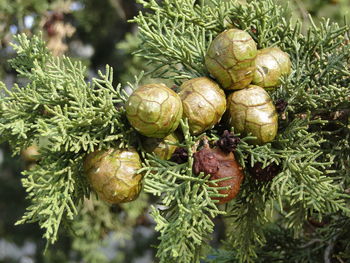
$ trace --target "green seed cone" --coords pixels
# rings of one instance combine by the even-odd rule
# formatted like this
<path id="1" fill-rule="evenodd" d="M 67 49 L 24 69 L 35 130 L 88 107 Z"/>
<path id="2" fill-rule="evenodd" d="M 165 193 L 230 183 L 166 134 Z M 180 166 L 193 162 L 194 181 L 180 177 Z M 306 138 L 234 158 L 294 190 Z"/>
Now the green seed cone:
<path id="1" fill-rule="evenodd" d="M 250 134 L 258 138 L 252 143 L 257 144 L 263 144 L 271 141 L 276 137 L 278 126 L 278 117 L 275 108 L 271 99 L 267 92 L 262 88 L 251 84 L 248 88 L 237 91 L 229 95 L 228 100 L 228 121 L 230 126 L 233 127 L 235 132 L 245 134 Z"/>
<path id="2" fill-rule="evenodd" d="M 165 160 L 169 160 L 176 149 L 177 147 L 176 145 L 172 145 L 165 141 L 168 141 L 174 143 L 178 143 L 179 141 L 179 137 L 176 133 L 172 133 L 162 139 L 154 138 L 146 138 L 143 142 L 143 146 L 146 152 L 150 153 L 154 153 L 158 158 Z"/>
<path id="3" fill-rule="evenodd" d="M 184 117 L 188 118 L 189 124 L 190 132 L 195 135 L 199 134 L 213 127 L 217 123 L 219 122 L 226 109 L 226 98 L 224 92 L 217 83 L 206 77 L 200 77 L 185 82 L 181 85 L 179 95 L 183 104 Z"/>
<path id="4" fill-rule="evenodd" d="M 163 84 L 149 84 L 138 88 L 129 98 L 126 104 L 126 115 L 131 125 L 140 133 L 148 137 L 159 138 L 163 138 L 175 130 L 178 126 L 182 116 L 183 111 L 182 108 L 182 104 L 179 96 L 175 92 L 168 88 Z"/>
<path id="5" fill-rule="evenodd" d="M 141 185 L 142 175 L 136 173 L 141 167 L 141 161 L 138 153 L 133 149 L 108 149 L 110 150 L 97 151 L 90 153 L 86 158 L 84 162 L 84 170 L 89 182 L 90 182 L 92 188 L 102 200 L 112 204 L 116 204 L 131 201 L 137 198 L 141 190 Z"/>
<path id="6" fill-rule="evenodd" d="M 280 79 L 282 76 L 289 75 L 291 71 L 291 62 L 288 54 L 284 52 L 280 49 L 276 47 L 272 48 L 266 48 L 258 51 L 258 54 L 255 60 L 255 64 L 256 68 L 253 79 L 253 83 L 262 87 L 268 88 L 278 86 L 280 83 Z"/>
<path id="7" fill-rule="evenodd" d="M 249 34 L 244 31 L 236 29 L 229 29 L 219 34 L 212 42 L 205 57 L 205 63 L 207 68 L 210 73 L 221 85 L 225 89 L 231 90 L 244 88 L 251 83 L 255 69 L 254 62 L 257 52 L 256 44 Z"/>

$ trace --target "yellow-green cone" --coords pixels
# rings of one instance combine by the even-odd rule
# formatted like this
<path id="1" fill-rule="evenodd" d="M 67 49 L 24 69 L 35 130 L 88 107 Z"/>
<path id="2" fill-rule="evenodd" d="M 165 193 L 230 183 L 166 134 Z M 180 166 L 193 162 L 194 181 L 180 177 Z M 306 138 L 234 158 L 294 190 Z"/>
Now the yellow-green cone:
<path id="1" fill-rule="evenodd" d="M 226 109 L 226 99 L 224 91 L 220 88 L 218 84 L 210 79 L 205 77 L 201 77 L 192 79 L 183 83 L 180 88 L 179 95 L 182 101 L 184 117 L 188 118 L 190 131 L 192 134 L 197 135 L 207 130 L 212 128 L 215 124 L 219 122 Z"/>
<path id="2" fill-rule="evenodd" d="M 228 98 L 228 105 L 229 125 L 234 128 L 235 133 L 241 133 L 245 135 L 250 134 L 258 138 L 252 143 L 259 144 L 263 144 L 271 141 L 276 137 L 278 126 L 278 117 L 273 103 L 268 93 L 263 88 L 253 85 L 248 86 L 250 87 L 231 93 Z"/>
<path id="3" fill-rule="evenodd" d="M 251 83 L 255 69 L 254 62 L 257 52 L 257 47 L 255 42 L 247 32 L 236 29 L 229 29 L 219 34 L 212 42 L 205 57 L 205 64 L 209 72 L 220 84 L 225 89 L 232 90 L 245 88 Z"/>
<path id="4" fill-rule="evenodd" d="M 131 201 L 137 198 L 141 190 L 141 185 L 142 175 L 136 172 L 141 168 L 141 161 L 138 153 L 133 149 L 123 149 L 111 148 L 113 149 L 91 152 L 86 158 L 84 162 L 84 171 L 92 188 L 102 200 L 112 204 L 116 204 Z"/>
<path id="5" fill-rule="evenodd" d="M 139 87 L 134 92 L 129 98 L 126 104 L 126 115 L 131 125 L 144 136 L 156 138 L 163 138 L 175 130 L 178 126 L 182 116 L 183 111 L 182 108 L 182 103 L 179 96 L 172 90 L 167 87 L 163 84 L 150 84 Z"/>
<path id="6" fill-rule="evenodd" d="M 258 54 L 255 60 L 256 69 L 254 73 L 253 82 L 255 84 L 262 87 L 269 88 L 277 86 L 280 84 L 280 79 L 282 76 L 286 76 L 290 74 L 291 70 L 291 62 L 288 54 L 284 52 L 278 47 L 272 48 L 266 48 L 258 51 Z"/>
<path id="7" fill-rule="evenodd" d="M 179 137 L 176 133 L 172 133 L 162 139 L 154 138 L 146 138 L 143 142 L 142 144 L 146 152 L 150 153 L 154 153 L 158 158 L 165 160 L 169 160 L 176 149 L 178 147 L 175 145 L 169 144 L 169 143 L 165 141 L 168 141 L 172 143 L 178 143 L 179 141 Z"/>

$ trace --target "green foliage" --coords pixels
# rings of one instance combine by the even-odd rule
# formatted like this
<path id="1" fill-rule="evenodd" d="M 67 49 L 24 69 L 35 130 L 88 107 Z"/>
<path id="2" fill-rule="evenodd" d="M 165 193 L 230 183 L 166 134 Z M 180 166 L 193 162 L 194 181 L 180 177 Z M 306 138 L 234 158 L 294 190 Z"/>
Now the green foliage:
<path id="1" fill-rule="evenodd" d="M 61 220 L 72 220 L 77 213 L 76 206 L 87 192 L 86 180 L 82 176 L 82 159 L 86 153 L 98 149 L 114 146 L 124 147 L 128 145 L 132 131 L 126 123 L 124 110 L 114 105 L 125 102 L 127 96 L 121 89 L 121 84 L 114 88 L 112 82 L 113 70 L 107 66 L 105 74 L 100 73 L 100 79 L 94 79 L 92 83 L 85 83 L 85 70 L 79 62 L 73 63 L 68 57 L 55 58 L 48 52 L 42 39 L 36 36 L 29 40 L 26 36 L 20 34 L 17 38 L 18 43 L 13 47 L 19 55 L 11 61 L 12 66 L 16 69 L 19 75 L 28 79 L 29 83 L 24 87 L 15 86 L 10 90 L 1 84 L 3 95 L 0 106 L 1 116 L 0 133 L 3 140 L 9 141 L 15 153 L 19 153 L 23 149 L 35 142 L 39 143 L 41 147 L 40 151 L 43 156 L 40 166 L 26 172 L 22 183 L 26 188 L 32 203 L 27 212 L 19 223 L 30 222 L 39 222 L 40 226 L 46 230 L 44 235 L 51 243 L 55 242 Z"/>
<path id="2" fill-rule="evenodd" d="M 333 213 L 340 211 L 350 213 L 344 198 L 343 188 L 339 177 L 330 177 L 335 171 L 330 170 L 333 162 L 324 157 L 325 161 L 320 161 L 321 152 L 319 148 L 322 142 L 317 140 L 316 134 L 308 133 L 308 123 L 319 123 L 319 121 L 293 120 L 279 137 L 273 148 L 269 145 L 259 146 L 254 148 L 244 143 L 239 146 L 237 153 L 241 160 L 253 164 L 257 161 L 267 165 L 273 162 L 282 165 L 282 170 L 272 183 L 266 185 L 257 183 L 251 176 L 243 187 L 241 197 L 233 204 L 228 213 L 229 217 L 227 223 L 232 232 L 228 232 L 228 236 L 232 242 L 232 246 L 236 249 L 237 257 L 242 262 L 249 262 L 255 257 L 257 248 L 266 242 L 263 230 L 265 224 L 271 220 L 270 214 L 275 211 L 283 217 L 282 225 L 291 230 L 296 235 L 301 235 L 305 221 L 311 216 L 317 217 L 321 220 L 322 214 Z"/>
<path id="3" fill-rule="evenodd" d="M 122 121 L 124 117 L 122 109 L 118 110 L 114 104 L 126 102 L 126 95 L 122 93 L 120 84 L 115 90 L 112 83 L 112 68 L 106 67 L 106 74 L 100 73 L 100 79 L 94 79 L 92 84 L 85 83 L 85 68 L 78 62 L 73 63 L 68 57 L 56 58 L 52 57 L 44 47 L 44 43 L 39 37 L 33 37 L 30 41 L 23 34 L 17 38 L 19 44 L 13 46 L 18 53 L 17 57 L 10 62 L 20 75 L 31 81 L 24 89 L 16 86 L 11 90 L 3 88 L 3 92 L 7 94 L 1 105 L 2 117 L 2 138 L 8 140 L 17 153 L 26 144 L 30 144 L 43 137 L 49 138 L 49 146 L 52 151 L 64 151 L 77 153 L 81 150 L 85 151 L 109 146 L 119 140 L 120 146 L 124 146 L 127 141 L 126 137 L 129 132 L 129 127 L 125 126 Z"/>
<path id="4" fill-rule="evenodd" d="M 44 237 L 51 243 L 55 242 L 60 224 L 64 222 L 80 235 L 76 244 L 86 256 L 86 260 L 104 261 L 102 257 L 86 252 L 98 246 L 96 242 L 105 225 L 112 227 L 109 220 L 114 216 L 94 220 L 94 213 L 108 214 L 108 207 L 98 203 L 92 211 L 81 203 L 90 194 L 81 168 L 84 155 L 90 151 L 114 146 L 125 147 L 129 145 L 138 145 L 144 159 L 144 190 L 159 198 L 160 205 L 153 205 L 152 215 L 157 225 L 156 230 L 160 232 L 157 256 L 161 262 L 199 262 L 201 258 L 207 258 L 209 251 L 207 244 L 214 229 L 213 218 L 218 215 L 225 217 L 227 239 L 209 262 L 259 262 L 259 257 L 265 260 L 278 259 L 278 255 L 269 250 L 280 243 L 273 236 L 274 230 L 292 244 L 308 242 L 305 224 L 311 217 L 321 221 L 330 216 L 333 222 L 318 234 L 338 247 L 337 256 L 348 259 L 348 244 L 340 239 L 348 233 L 338 227 L 341 222 L 349 222 L 348 190 L 350 186 L 349 169 L 350 151 L 344 147 L 349 146 L 349 75 L 350 45 L 346 37 L 349 32 L 348 24 L 341 27 L 328 21 L 310 27 L 306 34 L 302 34 L 302 24 L 289 22 L 289 12 L 271 0 L 251 1 L 244 5 L 232 1 L 208 0 L 175 0 L 171 1 L 139 0 L 151 12 L 139 14 L 133 21 L 139 25 L 141 42 L 138 54 L 152 65 L 152 77 L 169 79 L 177 82 L 199 76 L 209 76 L 204 66 L 204 56 L 212 39 L 226 28 L 237 27 L 250 33 L 260 48 L 277 45 L 290 54 L 293 66 L 292 75 L 283 79 L 282 86 L 269 92 L 274 100 L 283 99 L 290 104 L 279 120 L 279 134 L 274 142 L 255 147 L 247 143 L 251 137 L 244 137 L 236 152 L 236 157 L 244 168 L 260 162 L 265 166 L 275 162 L 282 170 L 272 182 L 260 183 L 245 169 L 246 178 L 238 198 L 224 206 L 217 206 L 211 197 L 218 196 L 218 189 L 208 184 L 209 177 L 192 173 L 193 155 L 205 134 L 200 137 L 190 137 L 186 120 L 181 125 L 185 140 L 180 145 L 189 151 L 189 161 L 181 165 L 145 154 L 140 143 L 141 139 L 128 124 L 123 106 L 128 97 L 119 85 L 113 88 L 112 69 L 107 66 L 106 72 L 90 83 L 85 80 L 85 69 L 79 62 L 73 63 L 68 57 L 52 58 L 40 37 L 27 38 L 21 35 L 14 46 L 18 56 L 10 62 L 15 70 L 29 82 L 26 86 L 9 89 L 0 84 L 3 95 L 0 102 L 0 135 L 3 140 L 9 141 L 16 153 L 34 142 L 38 143 L 43 157 L 37 167 L 25 173 L 23 182 L 32 203 L 20 223 L 37 222 L 45 231 Z M 289 262 L 307 262 L 308 255 L 297 253 Z M 211 143 L 221 135 L 216 129 L 206 134 Z M 329 246 L 322 244 L 318 249 L 330 257 Z M 83 227 L 97 224 L 88 235 Z M 287 256 L 290 248 L 285 244 L 283 251 Z M 87 224 L 78 224 L 79 218 Z M 276 225 L 272 231 L 270 224 Z"/>
<path id="5" fill-rule="evenodd" d="M 59 228 L 62 220 L 72 220 L 77 213 L 75 201 L 84 189 L 77 189 L 83 187 L 76 177 L 78 173 L 78 168 L 74 162 L 80 162 L 82 158 L 66 155 L 65 157 L 43 152 L 46 157 L 39 165 L 23 173 L 25 177 L 21 181 L 27 192 L 27 197 L 31 200 L 31 204 L 28 208 L 22 219 L 17 222 L 18 224 L 38 222 L 41 228 L 45 229 L 44 237 L 52 243 L 56 241 Z"/>
<path id="6" fill-rule="evenodd" d="M 19 20 L 23 19 L 24 15 L 28 15 L 30 11 L 35 12 L 42 13 L 48 9 L 49 1 L 45 0 L 34 0 L 26 1 L 22 0 L 16 1 L 16 4 L 11 4 L 11 0 L 4 0 L 0 2 L 1 21 L 0 19 L 1 24 L 4 23 L 4 24 L 9 22 L 9 21 L 5 19 L 17 18 Z M 23 21 L 19 22 L 23 24 Z M 9 26 L 9 24 L 6 25 Z"/>
<path id="7" fill-rule="evenodd" d="M 330 262 L 330 260 L 341 262 L 347 262 L 349 259 L 349 243 L 345 240 L 348 240 L 349 228 L 349 218 L 339 216 L 338 214 L 332 217 L 332 223 L 327 223 L 323 222 L 324 226 L 315 227 L 309 223 L 306 223 L 306 227 L 313 233 L 295 239 L 292 232 L 287 229 L 280 228 L 275 225 L 271 225 L 265 229 L 267 238 L 267 244 L 260 249 L 259 258 L 258 262 L 264 262 L 270 258 L 274 258 L 278 262 Z M 330 220 L 329 218 L 325 220 Z"/>
<path id="8" fill-rule="evenodd" d="M 120 78 L 122 82 L 126 82 L 132 79 L 133 79 L 134 76 L 139 74 L 139 72 L 143 71 L 147 71 L 150 66 L 146 66 L 147 62 L 148 61 L 146 61 L 140 57 L 135 56 L 131 55 L 138 49 L 140 42 L 140 41 L 137 36 L 137 35 L 130 33 L 126 34 L 126 35 L 124 40 L 118 43 L 116 47 L 119 52 L 120 50 L 124 57 L 123 62 L 123 68 L 126 69 L 119 77 Z"/>
<path id="9" fill-rule="evenodd" d="M 224 19 L 232 8 L 229 3 L 214 4 L 214 7 L 202 4 L 193 6 L 195 1 L 165 1 L 162 6 L 155 1 L 137 1 L 155 13 L 141 14 L 132 21 L 138 23 L 142 42 L 141 48 L 137 53 L 146 59 L 149 63 L 153 62 L 153 75 L 160 78 L 183 79 L 188 79 L 192 77 L 205 75 L 206 70 L 204 64 L 204 59 L 209 41 L 212 37 L 213 33 L 218 33 L 224 29 Z"/>
<path id="10" fill-rule="evenodd" d="M 145 191 L 161 197 L 162 201 L 162 207 L 160 210 L 153 206 L 152 215 L 157 224 L 156 230 L 160 232 L 160 242 L 157 255 L 162 262 L 177 262 L 181 263 L 190 262 L 198 262 L 201 256 L 200 252 L 202 247 L 209 239 L 210 235 L 213 231 L 214 226 L 212 219 L 216 216 L 223 213 L 217 207 L 211 197 L 220 196 L 215 188 L 208 185 L 208 176 L 202 175 L 198 177 L 192 174 L 193 159 L 192 154 L 196 143 L 196 139 L 190 135 L 188 123 L 181 121 L 181 124 L 185 139 L 185 144 L 181 146 L 186 148 L 189 154 L 189 159 L 187 163 L 179 165 L 168 161 L 161 160 L 149 154 L 145 162 L 145 166 L 142 170 L 145 174 Z"/>
<path id="11" fill-rule="evenodd" d="M 82 205 L 78 215 L 72 223 L 70 233 L 73 239 L 72 248 L 80 252 L 81 256 L 85 262 L 108 263 L 110 261 L 102 249 L 109 243 L 105 240 L 111 234 L 112 238 L 119 241 L 121 247 L 125 247 L 127 242 L 132 238 L 132 234 L 133 228 L 136 224 L 138 218 L 144 211 L 147 207 L 148 203 L 147 196 L 143 194 L 135 201 L 130 203 L 122 204 L 116 207 L 111 207 L 104 202 L 91 197 L 90 200 L 86 199 Z M 125 254 L 118 250 L 116 258 L 113 262 L 125 262 Z"/>
<path id="12" fill-rule="evenodd" d="M 269 224 L 263 229 L 266 236 L 266 244 L 258 249 L 258 257 L 255 262 L 266 262 L 273 259 L 273 262 L 284 263 L 290 263 L 297 262 L 306 263 L 329 262 L 346 262 L 350 259 L 348 238 L 349 232 L 349 224 L 350 222 L 348 217 L 342 217 L 336 214 L 332 218 L 332 223 L 329 223 L 330 217 L 324 222 L 320 222 L 318 226 L 314 226 L 309 222 L 305 222 L 305 227 L 308 231 L 308 234 L 298 238 L 294 237 L 293 232 L 289 229 L 284 228 L 275 223 Z M 237 262 L 234 258 L 234 252 L 225 250 L 215 250 L 211 259 L 207 261 L 211 263 L 220 263 Z M 281 217 L 278 221 L 283 220 Z"/>
<path id="13" fill-rule="evenodd" d="M 225 28 L 234 26 L 249 32 L 261 48 L 277 45 L 290 54 L 293 65 L 293 72 L 290 77 L 283 80 L 283 85 L 270 93 L 275 100 L 282 98 L 289 103 L 285 117 L 280 120 L 279 136 L 273 143 L 260 146 L 251 146 L 244 142 L 250 138 L 244 138 L 237 151 L 237 156 L 243 166 L 247 163 L 261 162 L 266 166 L 273 162 L 282 166 L 282 171 L 274 181 L 266 185 L 255 182 L 248 174 L 239 198 L 227 206 L 228 241 L 224 245 L 235 251 L 227 262 L 233 262 L 235 258 L 242 262 L 253 262 L 257 256 L 257 249 L 266 242 L 263 226 L 272 219 L 268 215 L 274 210 L 279 211 L 284 219 L 280 226 L 292 230 L 295 235 L 302 234 L 304 221 L 311 216 L 321 219 L 324 214 L 340 212 L 350 213 L 345 200 L 349 197 L 344 193 L 344 179 L 340 176 L 349 170 L 345 163 L 349 160 L 349 153 L 338 144 L 338 154 L 331 148 L 325 147 L 330 139 L 320 134 L 320 129 L 326 130 L 325 134 L 335 136 L 339 132 L 348 134 L 348 120 L 341 121 L 342 131 L 327 130 L 330 119 L 320 115 L 325 112 L 341 111 L 349 107 L 349 99 L 350 91 L 348 86 L 349 72 L 348 63 L 350 55 L 349 46 L 345 39 L 350 29 L 347 25 L 340 27 L 325 20 L 318 26 L 313 24 L 304 36 L 301 32 L 302 26 L 300 22 L 294 24 L 285 18 L 290 17 L 288 10 L 270 1 L 250 1 L 245 5 L 233 3 L 236 1 L 201 1 L 197 4 L 193 1 L 164 1 L 161 5 L 153 1 L 138 1 L 154 12 L 141 14 L 133 20 L 140 26 L 141 47 L 138 54 L 158 65 L 152 76 L 177 79 L 187 79 L 199 76 L 208 75 L 203 64 L 203 58 L 212 38 Z M 168 253 L 160 248 L 160 259 Z M 213 138 L 219 137 L 213 132 Z M 153 194 L 161 194 L 153 190 Z"/>
<path id="14" fill-rule="evenodd" d="M 308 12 L 314 17 L 317 22 L 318 18 L 327 17 L 340 24 L 344 24 L 344 17 L 349 17 L 350 13 L 350 5 L 349 1 L 345 0 L 291 0 L 289 4 L 293 12 L 293 16 L 297 18 L 302 19 L 304 24 L 309 25 L 310 23 L 308 16 Z"/>
<path id="15" fill-rule="evenodd" d="M 76 22 L 77 31 L 79 38 L 83 43 L 87 43 L 93 47 L 94 53 L 91 58 L 91 68 L 96 69 L 104 68 L 104 64 L 110 64 L 114 69 L 114 73 L 115 77 L 125 74 L 128 69 L 123 66 L 124 61 L 132 59 L 129 57 L 125 57 L 121 52 L 116 52 L 115 47 L 116 43 L 124 40 L 126 34 L 132 31 L 132 25 L 127 23 L 127 20 L 133 17 L 138 11 L 135 1 L 105 0 L 96 1 L 90 0 L 79 0 L 78 2 L 83 8 L 72 13 Z M 134 76 L 139 74 L 140 70 L 137 73 L 133 74 L 131 80 L 133 80 Z"/>

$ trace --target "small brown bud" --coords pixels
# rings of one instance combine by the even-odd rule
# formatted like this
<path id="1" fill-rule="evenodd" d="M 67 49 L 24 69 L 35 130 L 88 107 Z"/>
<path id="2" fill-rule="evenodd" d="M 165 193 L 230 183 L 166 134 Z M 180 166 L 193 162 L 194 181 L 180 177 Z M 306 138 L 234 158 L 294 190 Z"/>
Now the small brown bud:
<path id="1" fill-rule="evenodd" d="M 184 148 L 177 148 L 173 154 L 170 160 L 171 161 L 172 161 L 179 164 L 186 163 L 188 160 L 188 153 L 186 149 Z"/>
<path id="2" fill-rule="evenodd" d="M 288 102 L 283 99 L 278 99 L 275 104 L 276 109 L 277 113 L 281 114 L 282 113 L 284 112 L 288 105 Z"/>
<path id="3" fill-rule="evenodd" d="M 249 167 L 247 168 L 249 172 L 256 180 L 264 182 L 268 182 L 272 180 L 275 176 L 277 176 L 280 171 L 281 171 L 281 167 L 275 163 L 272 163 L 264 168 L 263 169 L 263 164 L 259 162 L 257 162 L 253 167 Z"/>
<path id="4" fill-rule="evenodd" d="M 233 152 L 236 150 L 237 146 L 240 142 L 240 138 L 236 136 L 233 136 L 235 135 L 227 130 L 226 129 L 220 139 L 216 143 L 219 148 L 226 153 Z"/>

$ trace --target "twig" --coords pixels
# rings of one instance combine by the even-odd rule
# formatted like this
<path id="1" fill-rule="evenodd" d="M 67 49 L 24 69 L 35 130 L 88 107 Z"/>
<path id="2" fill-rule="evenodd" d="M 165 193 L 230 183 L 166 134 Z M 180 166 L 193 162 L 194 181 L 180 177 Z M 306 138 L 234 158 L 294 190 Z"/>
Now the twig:
<path id="1" fill-rule="evenodd" d="M 335 245 L 335 242 L 340 234 L 338 234 L 334 236 L 328 243 L 329 243 L 324 252 L 324 263 L 331 263 L 331 258 L 330 260 L 331 255 L 331 251 L 332 252 Z"/>
<path id="2" fill-rule="evenodd" d="M 337 255 L 336 257 L 339 262 L 342 263 L 346 263 Z"/>
<path id="3" fill-rule="evenodd" d="M 321 243 L 324 241 L 321 239 L 314 239 L 312 240 L 311 240 L 307 243 L 301 246 L 298 247 L 301 249 L 306 248 L 313 245 L 314 244 L 318 242 Z"/>

